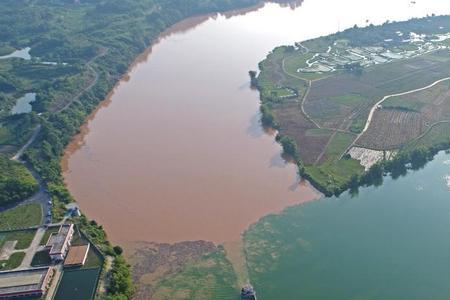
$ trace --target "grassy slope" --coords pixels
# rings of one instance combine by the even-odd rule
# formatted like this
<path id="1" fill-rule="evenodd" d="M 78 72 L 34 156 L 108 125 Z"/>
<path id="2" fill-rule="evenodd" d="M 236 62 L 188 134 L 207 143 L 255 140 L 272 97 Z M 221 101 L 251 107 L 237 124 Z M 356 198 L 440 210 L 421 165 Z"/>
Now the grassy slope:
<path id="1" fill-rule="evenodd" d="M 42 215 L 42 209 L 40 204 L 33 203 L 31 204 L 21 205 L 16 207 L 0 213 L 0 230 L 4 230 L 20 228 L 25 228 L 38 225 L 41 223 Z"/>

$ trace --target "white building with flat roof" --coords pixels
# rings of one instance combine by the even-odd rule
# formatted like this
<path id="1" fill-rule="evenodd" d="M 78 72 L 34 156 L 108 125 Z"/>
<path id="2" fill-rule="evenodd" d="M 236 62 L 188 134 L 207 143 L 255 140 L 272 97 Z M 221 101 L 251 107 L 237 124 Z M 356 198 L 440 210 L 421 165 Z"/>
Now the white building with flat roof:
<path id="1" fill-rule="evenodd" d="M 64 224 L 60 226 L 60 227 L 57 233 L 52 233 L 47 241 L 46 248 L 49 248 L 49 254 L 53 262 L 58 262 L 64 260 L 69 249 L 74 232 L 74 224 Z"/>

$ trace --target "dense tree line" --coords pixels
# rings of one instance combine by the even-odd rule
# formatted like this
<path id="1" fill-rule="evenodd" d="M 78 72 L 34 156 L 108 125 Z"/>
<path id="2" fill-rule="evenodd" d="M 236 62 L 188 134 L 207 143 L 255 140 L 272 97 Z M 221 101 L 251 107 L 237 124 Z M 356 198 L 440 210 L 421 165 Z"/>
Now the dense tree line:
<path id="1" fill-rule="evenodd" d="M 375 26 L 369 23 L 367 27 L 361 28 L 355 25 L 354 27 L 335 34 L 326 38 L 335 40 L 340 39 L 344 39 L 349 40 L 352 46 L 371 46 L 375 44 L 382 45 L 388 42 L 390 46 L 396 44 L 400 45 L 403 44 L 403 40 L 409 38 L 409 33 L 413 32 L 417 34 L 445 34 L 450 32 L 450 16 L 436 16 L 432 15 L 424 18 L 414 18 L 408 21 L 396 22 L 386 22 L 381 26 Z"/>
<path id="2" fill-rule="evenodd" d="M 38 191 L 38 184 L 30 172 L 26 168 L 26 167 L 19 163 L 11 160 L 6 155 L 0 155 L 0 205 L 3 205 L 25 199 L 31 196 Z"/>
<path id="3" fill-rule="evenodd" d="M 133 292 L 133 287 L 131 279 L 130 269 L 122 255 L 117 255 L 114 260 L 111 273 L 109 290 L 109 294 L 106 300 L 117 300 L 128 299 L 132 296 Z"/>
<path id="4" fill-rule="evenodd" d="M 0 8 L 0 27 L 5 30 L 0 31 L 0 52 L 27 47 L 31 47 L 32 61 L 27 61 L 16 59 L 8 60 L 9 69 L 0 69 L 0 85 L 4 85 L 3 92 L 10 89 L 9 94 L 3 95 L 0 99 L 10 99 L 13 95 L 31 90 L 38 93 L 33 108 L 39 115 L 30 114 L 35 118 L 21 131 L 28 132 L 39 122 L 43 127 L 37 140 L 24 156 L 47 183 L 54 205 L 54 217 L 60 217 L 65 203 L 73 200 L 62 179 L 60 161 L 64 148 L 77 132 L 87 116 L 106 96 L 116 82 L 127 70 L 130 64 L 161 32 L 182 19 L 195 15 L 229 10 L 257 4 L 260 0 L 83 0 L 79 1 L 67 0 L 4 0 Z M 108 299 L 131 299 L 132 287 L 129 267 L 121 256 L 119 248 L 112 248 L 102 227 L 83 216 L 76 221 L 80 227 L 99 247 L 104 253 L 117 256 L 114 263 Z M 86 65 L 91 62 L 98 76 L 98 81 L 92 89 L 84 93 L 64 111 L 58 112 L 58 102 L 66 103 L 70 102 L 70 97 L 82 90 L 83 86 L 93 75 Z M 56 62 L 56 65 L 41 65 L 40 61 Z"/>

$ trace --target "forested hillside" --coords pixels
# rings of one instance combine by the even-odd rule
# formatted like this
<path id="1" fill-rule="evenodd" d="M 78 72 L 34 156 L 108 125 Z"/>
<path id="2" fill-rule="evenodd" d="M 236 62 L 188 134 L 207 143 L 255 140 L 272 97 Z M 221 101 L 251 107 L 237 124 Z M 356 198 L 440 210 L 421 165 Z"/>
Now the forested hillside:
<path id="1" fill-rule="evenodd" d="M 33 132 L 38 132 L 37 138 L 23 156 L 43 178 L 52 197 L 54 218 L 58 220 L 62 215 L 64 204 L 73 200 L 65 186 L 61 175 L 60 160 L 65 146 L 78 131 L 87 116 L 107 94 L 126 71 L 133 60 L 150 45 L 162 31 L 185 18 L 195 15 L 218 12 L 250 6 L 259 3 L 259 0 L 3 0 L 0 6 L 0 88 L 0 154 L 11 157 L 32 136 Z M 115 259 L 109 299 L 129 299 L 132 293 L 129 270 L 124 260 Z M 115 254 L 108 241 L 102 227 L 82 217 L 77 221 L 80 226 L 100 247 L 105 253 Z M 18 99 L 26 93 L 36 93 L 36 100 L 31 103 L 33 108 L 31 113 L 11 115 L 10 111 Z M 17 50 L 29 48 L 30 58 L 1 58 Z M 3 181 L 8 182 L 7 164 L 0 164 L 0 174 L 4 175 Z"/>
<path id="2" fill-rule="evenodd" d="M 3 205 L 29 197 L 38 190 L 38 185 L 36 181 L 27 169 L 21 164 L 17 162 L 9 160 L 6 156 L 0 154 L 0 168 L 2 171 L 0 174 L 0 205 Z"/>

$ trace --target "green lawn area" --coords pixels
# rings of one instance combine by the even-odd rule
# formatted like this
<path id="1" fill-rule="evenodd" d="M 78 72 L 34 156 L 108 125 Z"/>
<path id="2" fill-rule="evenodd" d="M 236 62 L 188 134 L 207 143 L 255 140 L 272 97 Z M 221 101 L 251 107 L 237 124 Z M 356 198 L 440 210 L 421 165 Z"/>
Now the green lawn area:
<path id="1" fill-rule="evenodd" d="M 332 73 L 321 73 L 313 72 L 315 73 L 302 72 L 298 72 L 299 69 L 307 67 L 306 62 L 312 58 L 316 54 L 312 52 L 307 53 L 303 53 L 298 51 L 294 52 L 294 53 L 286 55 L 284 59 L 284 71 L 289 75 L 299 77 L 308 80 L 315 80 L 323 78 L 328 76 Z"/>
<path id="2" fill-rule="evenodd" d="M 397 108 L 414 111 L 420 112 L 423 107 L 426 104 L 418 101 L 413 101 L 415 100 L 410 97 L 406 96 L 401 96 L 403 97 L 397 97 L 391 98 L 385 101 L 382 106 L 385 108 Z"/>
<path id="3" fill-rule="evenodd" d="M 13 253 L 10 257 L 9 260 L 0 261 L 0 271 L 10 270 L 19 267 L 22 262 L 24 257 L 25 257 L 25 252 L 15 252 L 17 253 Z"/>
<path id="4" fill-rule="evenodd" d="M 85 264 L 82 268 L 85 269 L 97 268 L 102 267 L 103 263 L 103 258 L 100 253 L 99 253 L 94 249 L 92 245 L 91 244 Z"/>
<path id="5" fill-rule="evenodd" d="M 360 95 L 358 94 L 348 94 L 346 95 L 336 96 L 328 98 L 330 99 L 330 100 L 338 103 L 343 105 L 350 106 L 350 107 L 358 105 L 367 100 Z"/>
<path id="6" fill-rule="evenodd" d="M 334 189 L 338 189 L 350 181 L 351 177 L 355 174 L 360 175 L 364 173 L 364 169 L 357 160 L 351 159 L 343 159 L 335 161 L 329 161 L 319 166 L 305 166 L 306 171 L 316 182 L 322 186 L 327 188 L 331 193 Z"/>
<path id="7" fill-rule="evenodd" d="M 41 205 L 36 203 L 22 205 L 0 213 L 0 230 L 4 230 L 20 228 L 26 228 L 31 226 L 35 226 L 40 224 L 42 219 L 42 210 Z"/>
<path id="8" fill-rule="evenodd" d="M 357 136 L 349 133 L 337 132 L 334 137 L 333 137 L 326 150 L 326 155 L 327 161 L 333 160 L 339 160 L 341 156 L 354 140 Z"/>
<path id="9" fill-rule="evenodd" d="M 405 51 L 414 51 L 418 49 L 418 47 L 414 45 L 409 43 L 404 43 L 406 44 L 400 45 L 399 44 L 398 48 Z"/>
<path id="10" fill-rule="evenodd" d="M 49 227 L 44 234 L 40 242 L 40 245 L 46 245 L 47 241 L 48 241 L 49 237 L 52 233 L 55 233 L 59 231 L 59 227 L 57 226 L 53 226 L 55 227 Z"/>
<path id="11" fill-rule="evenodd" d="M 332 132 L 331 130 L 327 129 L 318 128 L 314 128 L 312 129 L 308 129 L 305 134 L 307 136 L 322 137 L 331 136 Z"/>
<path id="12" fill-rule="evenodd" d="M 72 245 L 77 246 L 86 244 L 88 241 L 80 235 L 79 231 L 75 230 L 72 241 Z"/>
<path id="13" fill-rule="evenodd" d="M 354 134 L 341 132 L 337 132 L 329 143 L 325 153 L 325 162 L 319 165 L 311 166 L 306 166 L 306 173 L 316 182 L 322 186 L 327 187 L 330 192 L 332 192 L 350 181 L 353 174 L 363 174 L 364 169 L 357 160 L 351 159 L 340 159 L 341 156 L 355 138 Z"/>
<path id="14" fill-rule="evenodd" d="M 297 54 L 293 55 L 286 56 L 285 61 L 285 70 L 289 73 L 293 74 L 297 74 L 297 69 L 307 67 L 306 61 L 310 60 L 314 55 L 314 53 L 295 53 Z"/>
<path id="15" fill-rule="evenodd" d="M 355 174 L 362 175 L 365 169 L 360 165 L 359 161 L 352 159 L 340 159 L 341 156 L 355 138 L 355 134 L 341 132 L 337 132 L 329 143 L 325 153 L 325 162 L 319 165 L 311 166 L 305 166 L 306 172 L 313 180 L 322 186 L 326 188 L 331 192 L 345 185 L 350 181 L 351 177 Z"/>
<path id="16" fill-rule="evenodd" d="M 35 235 L 36 231 L 37 230 L 23 230 L 19 231 L 15 231 L 5 232 L 0 233 L 0 247 L 2 247 L 5 242 L 8 241 L 18 241 L 15 248 L 17 250 L 27 249 L 30 245 Z"/>
<path id="17" fill-rule="evenodd" d="M 81 268 L 84 269 L 88 269 L 101 267 L 103 264 L 103 258 L 101 254 L 97 252 L 97 250 L 91 245 L 90 250 L 89 250 L 85 265 Z M 76 230 L 73 237 L 72 241 L 72 245 L 75 246 L 86 245 L 87 243 L 91 243 L 87 239 L 80 235 L 80 233 Z"/>
<path id="18" fill-rule="evenodd" d="M 312 80 L 312 81 L 328 77 L 329 76 L 333 76 L 331 75 L 336 73 L 310 73 L 302 72 L 298 72 L 293 74 L 294 75 L 307 80 Z"/>
<path id="19" fill-rule="evenodd" d="M 286 51 L 284 47 L 280 47 L 271 52 L 268 56 L 267 59 L 261 62 L 261 69 L 265 70 L 258 75 L 258 85 L 264 101 L 276 101 L 280 100 L 280 97 L 291 95 L 292 91 L 282 87 L 289 87 L 297 90 L 300 96 L 303 94 L 306 88 L 306 82 L 301 79 L 293 77 L 285 73 L 282 69 L 282 60 Z"/>
<path id="20" fill-rule="evenodd" d="M 354 133 L 361 133 L 364 128 L 366 123 L 366 119 L 359 117 L 352 121 L 350 128 L 350 131 Z"/>
<path id="21" fill-rule="evenodd" d="M 275 88 L 271 90 L 271 95 L 274 97 L 279 98 L 286 97 L 290 97 L 295 96 L 294 92 L 291 90 L 290 89 L 281 87 L 282 88 Z"/>

